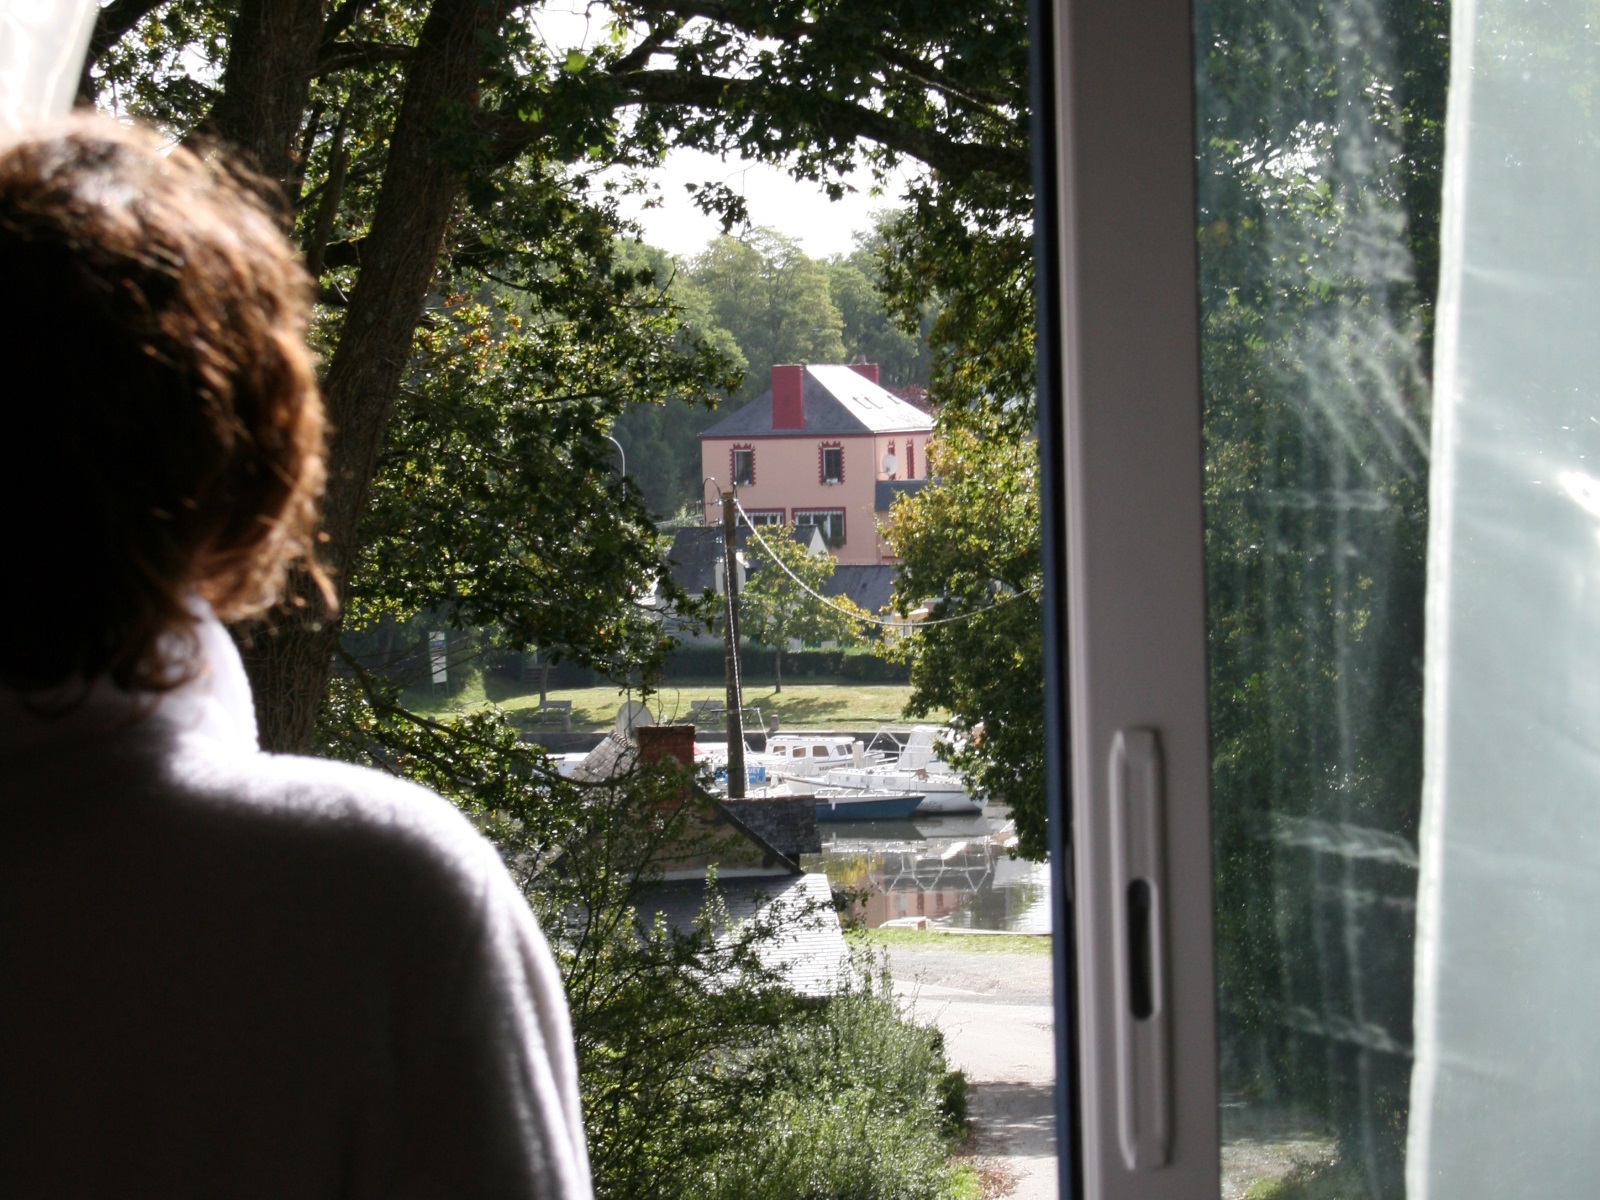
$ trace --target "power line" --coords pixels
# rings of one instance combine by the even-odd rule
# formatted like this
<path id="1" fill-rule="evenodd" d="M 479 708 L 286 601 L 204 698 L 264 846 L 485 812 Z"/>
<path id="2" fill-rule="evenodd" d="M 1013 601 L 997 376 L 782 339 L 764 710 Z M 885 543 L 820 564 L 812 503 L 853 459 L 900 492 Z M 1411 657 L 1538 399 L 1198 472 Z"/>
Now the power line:
<path id="1" fill-rule="evenodd" d="M 845 608 L 814 590 L 794 573 L 770 547 L 735 496 L 734 504 L 752 535 L 772 562 L 777 566 L 807 595 L 847 617 L 862 623 L 905 631 L 908 626 L 907 620 L 889 621 Z M 953 624 L 970 619 L 1003 606 L 1025 595 L 1037 594 L 1043 585 L 1035 584 L 1024 590 L 1013 592 L 983 607 L 949 617 L 927 619 L 908 625 L 913 630 L 935 625 Z"/>

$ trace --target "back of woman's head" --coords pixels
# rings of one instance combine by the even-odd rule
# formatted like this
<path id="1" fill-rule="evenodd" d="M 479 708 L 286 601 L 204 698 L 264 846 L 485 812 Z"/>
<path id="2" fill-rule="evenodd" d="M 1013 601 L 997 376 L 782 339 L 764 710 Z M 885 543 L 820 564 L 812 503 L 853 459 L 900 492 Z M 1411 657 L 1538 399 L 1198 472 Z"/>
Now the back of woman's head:
<path id="1" fill-rule="evenodd" d="M 122 687 L 161 689 L 182 678 L 156 654 L 162 635 L 189 629 L 191 595 L 204 599 L 224 620 L 251 616 L 272 605 L 294 560 L 310 563 L 315 504 L 323 484 L 323 416 L 305 336 L 310 306 L 310 283 L 270 213 L 226 172 L 181 149 L 166 149 L 151 133 L 98 119 L 82 118 L 0 140 L 0 355 L 7 462 L 0 488 L 11 523 L 9 582 L 0 591 L 7 648 L 0 657 L 0 680 L 13 687 L 35 689 L 106 675 Z"/>

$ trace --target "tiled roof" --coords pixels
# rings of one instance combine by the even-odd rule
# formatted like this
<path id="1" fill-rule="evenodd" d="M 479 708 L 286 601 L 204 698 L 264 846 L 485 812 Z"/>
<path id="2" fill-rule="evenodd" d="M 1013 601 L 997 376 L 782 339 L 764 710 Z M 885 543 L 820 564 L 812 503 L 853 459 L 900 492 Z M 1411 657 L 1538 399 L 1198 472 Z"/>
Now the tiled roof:
<path id="1" fill-rule="evenodd" d="M 720 525 L 685 526 L 676 532 L 667 556 L 671 578 L 693 596 L 716 588 L 717 565 L 722 555 L 722 529 Z M 759 571 L 766 557 L 758 548 L 749 547 L 750 530 L 741 523 L 737 531 L 738 548 L 752 572 Z M 823 549 L 819 534 L 813 525 L 794 528 L 791 536 L 810 551 Z M 763 536 L 770 539 L 775 533 L 770 530 L 763 530 Z"/>
<path id="2" fill-rule="evenodd" d="M 792 859 L 798 859 L 801 855 L 821 853 L 821 842 L 816 817 L 816 802 L 809 796 L 780 796 L 722 800 L 723 806 L 771 846 Z"/>
<path id="3" fill-rule="evenodd" d="M 820 589 L 826 597 L 844 595 L 870 613 L 877 613 L 889 604 L 897 569 L 891 565 L 837 565 L 832 576 Z"/>
<path id="4" fill-rule="evenodd" d="M 802 392 L 804 424 L 801 429 L 773 430 L 773 397 L 770 389 L 700 434 L 701 439 L 785 436 L 806 437 L 932 431 L 930 416 L 843 364 L 806 366 Z"/>
<path id="5" fill-rule="evenodd" d="M 701 791 L 702 808 L 692 813 L 682 831 L 683 845 L 660 847 L 658 865 L 672 873 L 697 872 L 714 863 L 726 877 L 751 872 L 778 877 L 799 876 L 798 855 L 821 849 L 815 830 L 815 807 L 809 803 L 804 806 L 810 813 L 812 835 L 808 842 L 804 835 L 803 820 L 799 815 L 778 817 L 744 808 L 737 809 L 721 798 Z M 606 783 L 628 774 L 638 762 L 639 746 L 612 733 L 602 740 L 570 775 L 581 782 Z M 769 833 L 791 843 L 787 846 L 775 844 Z M 728 836 L 713 836 L 719 830 Z"/>

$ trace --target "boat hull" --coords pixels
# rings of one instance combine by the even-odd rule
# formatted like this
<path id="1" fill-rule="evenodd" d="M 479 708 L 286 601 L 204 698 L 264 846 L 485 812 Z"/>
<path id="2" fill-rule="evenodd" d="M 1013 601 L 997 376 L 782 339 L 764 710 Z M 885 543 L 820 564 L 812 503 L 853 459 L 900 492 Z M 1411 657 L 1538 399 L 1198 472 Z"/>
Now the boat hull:
<path id="1" fill-rule="evenodd" d="M 887 793 L 883 792 L 846 795 L 831 795 L 822 790 L 814 794 L 816 817 L 819 822 L 873 820 L 895 820 L 909 818 L 925 799 L 921 793 Z"/>
<path id="2" fill-rule="evenodd" d="M 877 791 L 915 791 L 923 794 L 924 798 L 917 811 L 926 814 L 982 814 L 986 803 L 973 797 L 956 777 L 920 777 L 915 773 L 882 768 L 846 768 L 830 769 L 824 776 L 825 782 L 833 785 Z"/>

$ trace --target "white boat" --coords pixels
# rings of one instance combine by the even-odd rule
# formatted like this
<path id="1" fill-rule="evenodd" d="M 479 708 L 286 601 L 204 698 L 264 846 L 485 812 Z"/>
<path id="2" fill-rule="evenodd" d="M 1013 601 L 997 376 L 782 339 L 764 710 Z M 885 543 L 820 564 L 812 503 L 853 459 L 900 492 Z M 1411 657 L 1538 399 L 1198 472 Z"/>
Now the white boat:
<path id="1" fill-rule="evenodd" d="M 870 765 L 884 760 L 883 754 L 867 752 L 859 741 L 846 736 L 779 733 L 770 735 L 767 740 L 767 747 L 761 758 L 768 768 L 789 777 L 816 777 L 836 767 Z"/>
<path id="2" fill-rule="evenodd" d="M 884 760 L 881 754 L 869 755 L 858 740 L 843 736 L 792 733 L 768 735 L 766 750 L 758 751 L 745 747 L 744 759 L 749 787 L 763 786 L 768 780 L 818 780 L 827 771 L 838 766 L 867 765 Z M 696 743 L 695 761 L 708 765 L 721 786 L 726 786 L 727 745 L 714 743 L 704 745 Z"/>
<path id="3" fill-rule="evenodd" d="M 949 731 L 932 726 L 921 725 L 913 728 L 903 745 L 892 734 L 882 733 L 874 739 L 874 747 L 881 739 L 888 738 L 897 748 L 887 754 L 882 762 L 834 767 L 823 773 L 821 780 L 830 785 L 885 791 L 911 791 L 923 793 L 924 799 L 917 811 L 924 814 L 953 813 L 982 813 L 987 800 L 972 795 L 961 776 L 938 757 L 936 746 L 942 740 L 950 740 Z"/>

